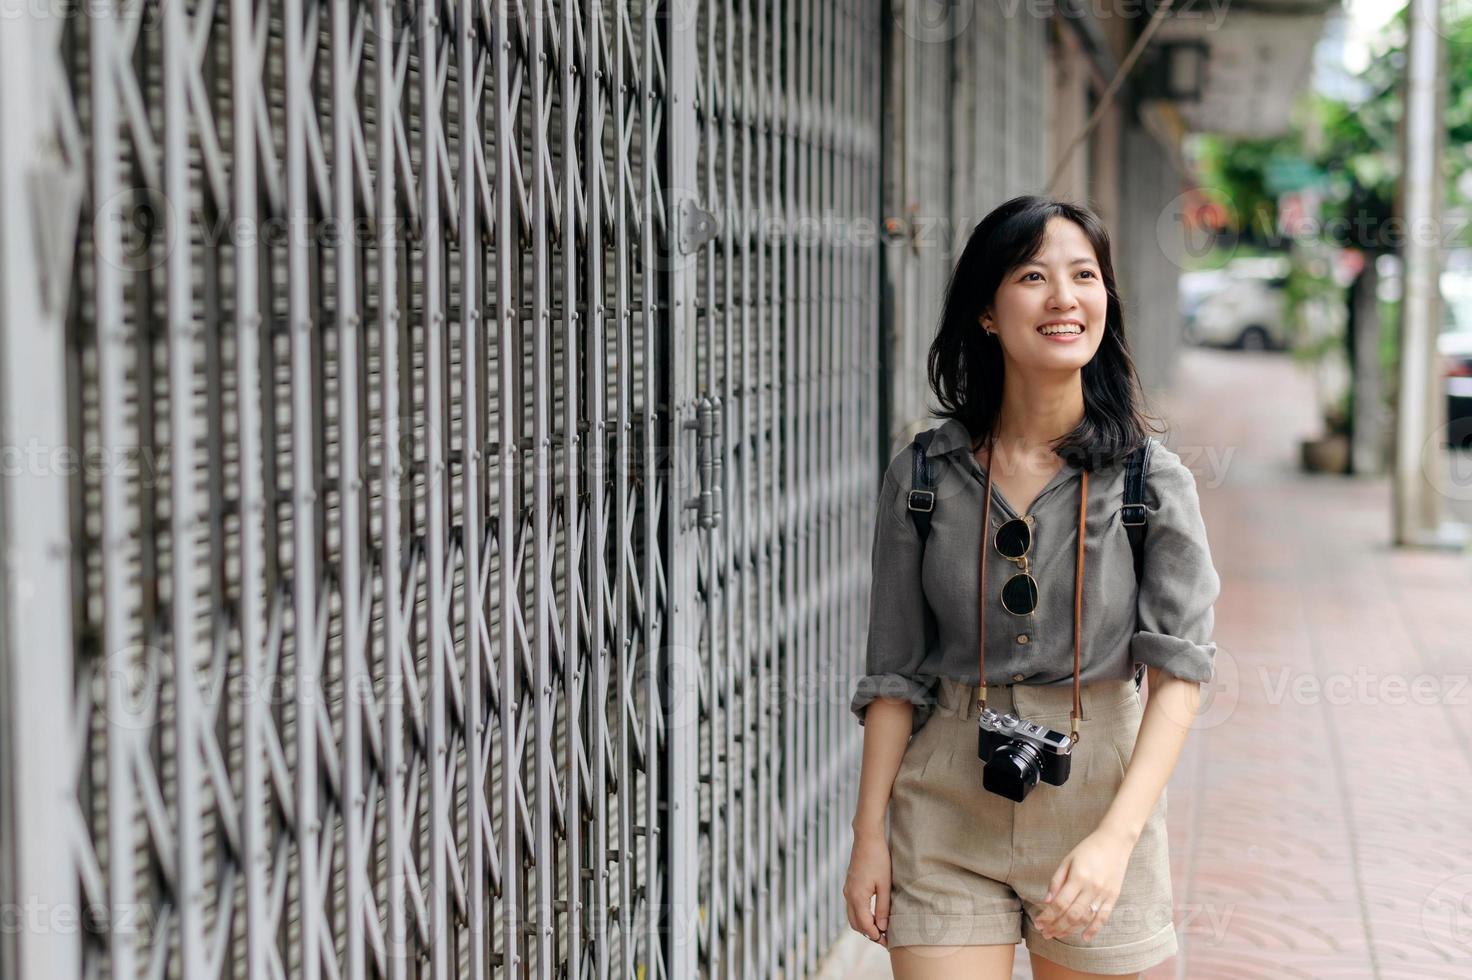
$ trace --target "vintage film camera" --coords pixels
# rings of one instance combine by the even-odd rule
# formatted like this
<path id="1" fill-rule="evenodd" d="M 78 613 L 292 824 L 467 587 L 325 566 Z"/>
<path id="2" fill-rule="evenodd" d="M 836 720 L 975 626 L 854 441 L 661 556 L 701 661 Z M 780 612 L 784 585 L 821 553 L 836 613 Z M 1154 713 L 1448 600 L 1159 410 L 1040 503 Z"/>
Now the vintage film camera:
<path id="1" fill-rule="evenodd" d="M 983 772 L 983 789 L 1020 803 L 1040 781 L 1053 785 L 1061 785 L 1067 780 L 1070 772 L 1073 741 L 1068 733 L 1052 730 L 1021 719 L 1015 715 L 986 708 L 979 715 L 978 756 L 985 764 Z"/>

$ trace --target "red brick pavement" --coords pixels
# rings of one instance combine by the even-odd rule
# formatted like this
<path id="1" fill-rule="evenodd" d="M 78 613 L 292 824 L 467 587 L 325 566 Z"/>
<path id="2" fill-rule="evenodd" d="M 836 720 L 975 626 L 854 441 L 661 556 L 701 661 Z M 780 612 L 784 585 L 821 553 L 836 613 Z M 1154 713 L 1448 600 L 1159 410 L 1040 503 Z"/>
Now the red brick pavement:
<path id="1" fill-rule="evenodd" d="M 1297 440 L 1318 432 L 1310 383 L 1283 355 L 1190 351 L 1182 358 L 1171 397 L 1151 405 L 1172 424 L 1165 441 L 1196 474 L 1214 559 L 1224 584 L 1217 608 L 1218 676 L 1169 787 L 1169 822 L 1180 954 L 1145 975 L 1151 979 L 1472 978 L 1472 683 L 1472 559 L 1465 555 L 1392 549 L 1389 480 L 1308 475 L 1297 469 Z M 888 955 L 860 938 L 866 948 L 847 976 L 888 976 Z M 1015 978 L 1031 976 L 1025 951 L 1019 946 Z"/>
<path id="2" fill-rule="evenodd" d="M 1472 587 L 1472 561 L 1465 555 L 1392 549 L 1390 481 L 1307 475 L 1296 469 L 1296 440 L 1316 432 L 1310 390 L 1289 361 L 1272 355 L 1246 356 L 1191 351 L 1183 360 L 1170 413 L 1177 447 L 1211 447 L 1193 462 L 1223 592 L 1217 606 L 1218 681 L 1170 786 L 1170 825 L 1181 954 L 1148 977 L 1472 978 Z"/>

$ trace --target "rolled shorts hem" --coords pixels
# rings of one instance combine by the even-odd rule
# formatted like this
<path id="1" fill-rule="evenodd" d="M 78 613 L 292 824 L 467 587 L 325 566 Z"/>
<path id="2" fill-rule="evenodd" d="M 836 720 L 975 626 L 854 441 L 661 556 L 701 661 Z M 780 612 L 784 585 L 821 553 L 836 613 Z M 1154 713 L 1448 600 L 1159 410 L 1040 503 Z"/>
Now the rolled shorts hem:
<path id="1" fill-rule="evenodd" d="M 1114 946 L 1077 946 L 1055 938 L 1044 937 L 1028 922 L 1024 930 L 1028 950 L 1061 966 L 1085 972 L 1107 974 L 1134 974 L 1155 966 L 1177 953 L 1178 943 L 1173 923 L 1168 923 L 1154 934 L 1141 940 Z"/>
<path id="2" fill-rule="evenodd" d="M 906 946 L 993 945 L 1016 945 L 1022 937 L 1019 911 L 986 914 L 950 915 L 921 913 L 890 915 L 887 930 L 887 946 L 892 947 Z"/>

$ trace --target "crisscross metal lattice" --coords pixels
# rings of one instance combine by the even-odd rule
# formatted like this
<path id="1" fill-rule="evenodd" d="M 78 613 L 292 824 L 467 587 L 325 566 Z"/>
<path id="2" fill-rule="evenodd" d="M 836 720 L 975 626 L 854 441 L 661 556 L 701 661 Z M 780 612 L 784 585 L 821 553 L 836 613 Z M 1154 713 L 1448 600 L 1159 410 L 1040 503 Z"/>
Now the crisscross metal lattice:
<path id="1" fill-rule="evenodd" d="M 51 660 L 5 651 L 5 683 L 34 685 L 6 757 L 23 757 L 3 809 L 17 814 L 18 884 L 74 896 L 88 927 L 20 947 L 19 966 L 53 976 L 214 978 L 797 976 L 845 927 L 839 898 L 854 741 L 846 688 L 860 640 L 877 447 L 880 10 L 857 0 L 664 3 L 335 0 L 101 0 L 67 16 L 8 24 L 5 111 L 28 141 L 1 151 L 15 241 L 39 243 L 25 258 L 6 251 L 6 421 L 76 451 L 83 465 L 14 485 L 5 547 L 32 559 L 42 598 L 12 617 L 11 641 L 45 643 Z"/>

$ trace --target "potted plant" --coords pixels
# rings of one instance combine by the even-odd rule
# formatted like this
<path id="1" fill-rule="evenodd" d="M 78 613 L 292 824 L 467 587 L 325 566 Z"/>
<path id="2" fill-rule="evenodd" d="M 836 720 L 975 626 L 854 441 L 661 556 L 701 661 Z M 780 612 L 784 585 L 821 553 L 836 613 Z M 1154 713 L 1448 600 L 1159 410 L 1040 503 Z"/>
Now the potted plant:
<path id="1" fill-rule="evenodd" d="M 1350 414 L 1345 399 L 1325 410 L 1323 417 L 1326 431 L 1321 438 L 1302 440 L 1300 445 L 1303 468 L 1310 472 L 1341 474 L 1349 473 L 1351 466 L 1351 435 Z"/>

